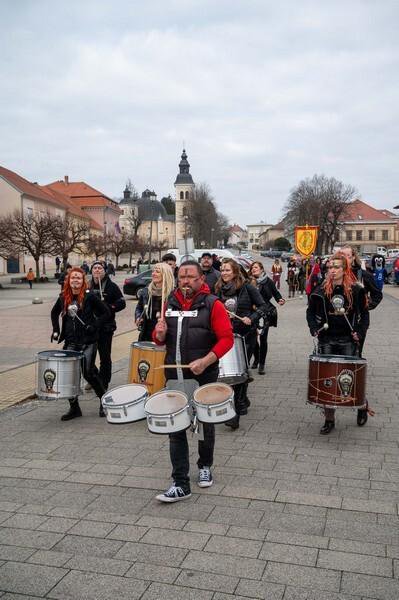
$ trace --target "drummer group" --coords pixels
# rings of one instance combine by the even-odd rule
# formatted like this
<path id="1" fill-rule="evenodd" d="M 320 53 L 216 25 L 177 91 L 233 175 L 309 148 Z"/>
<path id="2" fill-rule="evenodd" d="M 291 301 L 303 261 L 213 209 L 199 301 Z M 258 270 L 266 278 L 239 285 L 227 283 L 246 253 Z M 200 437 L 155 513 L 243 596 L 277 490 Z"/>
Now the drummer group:
<path id="1" fill-rule="evenodd" d="M 173 390 L 173 379 L 180 384 L 188 379 L 195 380 L 199 386 L 217 382 L 219 375 L 219 360 L 236 344 L 245 344 L 248 359 L 260 375 L 264 375 L 269 326 L 277 326 L 277 310 L 271 299 L 283 306 L 285 301 L 260 262 L 253 262 L 248 273 L 234 260 L 229 258 L 216 265 L 211 254 L 204 253 L 199 262 L 190 260 L 185 262 L 176 271 L 174 255 L 166 255 L 163 262 L 154 266 L 151 283 L 139 298 L 135 314 L 136 323 L 140 329 L 140 340 L 167 346 L 165 364 L 175 367 L 166 369 L 166 378 Z M 92 267 L 93 280 L 89 291 L 82 269 L 73 268 L 66 279 L 63 290 L 52 311 L 53 337 L 65 342 L 64 348 L 83 350 L 85 354 L 83 373 L 99 398 L 105 393 L 110 379 L 110 369 L 105 379 L 95 366 L 95 353 L 105 325 L 111 333 L 107 342 L 109 368 L 112 337 L 115 326 L 114 314 L 125 306 L 121 293 L 113 289 L 114 283 L 106 280 L 98 260 Z M 368 325 L 368 292 L 365 280 L 355 274 L 357 267 L 352 249 L 348 248 L 332 257 L 328 274 L 322 285 L 316 288 L 310 297 L 307 312 L 307 319 L 311 333 L 319 339 L 320 353 L 353 355 L 361 352 Z M 189 470 L 189 449 L 185 430 L 169 434 L 173 485 L 156 498 L 163 502 L 174 502 L 191 497 Z M 215 436 L 215 425 L 204 422 L 202 434 L 198 443 L 198 486 L 209 487 L 213 484 L 212 470 Z M 248 385 L 253 379 L 249 377 L 233 386 L 236 416 L 225 423 L 232 430 L 239 428 L 240 416 L 247 414 L 250 403 L 248 396 Z M 328 434 L 335 427 L 334 410 L 327 409 L 321 434 Z M 61 418 L 65 420 L 81 415 L 78 398 L 70 399 L 70 411 Z M 364 425 L 367 420 L 367 409 L 358 411 L 358 425 Z M 77 305 L 79 321 L 68 310 L 71 304 Z M 340 313 L 335 308 L 337 295 L 342 299 Z M 58 316 L 62 314 L 62 329 L 59 333 Z"/>

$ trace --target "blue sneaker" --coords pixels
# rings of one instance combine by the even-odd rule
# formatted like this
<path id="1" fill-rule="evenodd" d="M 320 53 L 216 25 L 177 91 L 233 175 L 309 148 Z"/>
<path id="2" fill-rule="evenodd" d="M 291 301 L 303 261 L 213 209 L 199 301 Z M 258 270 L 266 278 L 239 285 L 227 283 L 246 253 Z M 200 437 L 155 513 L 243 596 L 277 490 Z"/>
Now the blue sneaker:
<path id="1" fill-rule="evenodd" d="M 213 483 L 213 479 L 210 467 L 204 466 L 203 468 L 199 469 L 199 475 L 197 483 L 199 487 L 203 488 L 210 487 Z"/>
<path id="2" fill-rule="evenodd" d="M 181 500 L 184 500 L 191 497 L 191 491 L 186 492 L 179 486 L 173 484 L 168 490 L 163 493 L 156 496 L 156 499 L 162 502 L 168 503 L 177 502 Z"/>

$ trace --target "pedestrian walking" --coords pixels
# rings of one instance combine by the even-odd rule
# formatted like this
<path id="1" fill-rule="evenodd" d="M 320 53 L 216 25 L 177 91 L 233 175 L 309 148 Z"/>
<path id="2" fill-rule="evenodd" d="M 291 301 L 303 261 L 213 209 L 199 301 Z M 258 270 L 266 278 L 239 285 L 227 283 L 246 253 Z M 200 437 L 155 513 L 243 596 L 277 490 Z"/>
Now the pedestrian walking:
<path id="1" fill-rule="evenodd" d="M 282 271 L 282 267 L 278 258 L 276 258 L 271 268 L 272 278 L 272 279 L 275 284 L 277 289 L 279 290 L 280 288 L 280 283 Z"/>
<path id="2" fill-rule="evenodd" d="M 57 273 L 59 273 L 60 270 L 61 260 L 58 256 L 55 258 L 56 272 Z"/>
<path id="3" fill-rule="evenodd" d="M 33 286 L 33 282 L 35 279 L 35 275 L 32 268 L 29 268 L 28 272 L 26 275 L 26 279 L 28 282 L 30 288 L 31 290 Z"/>

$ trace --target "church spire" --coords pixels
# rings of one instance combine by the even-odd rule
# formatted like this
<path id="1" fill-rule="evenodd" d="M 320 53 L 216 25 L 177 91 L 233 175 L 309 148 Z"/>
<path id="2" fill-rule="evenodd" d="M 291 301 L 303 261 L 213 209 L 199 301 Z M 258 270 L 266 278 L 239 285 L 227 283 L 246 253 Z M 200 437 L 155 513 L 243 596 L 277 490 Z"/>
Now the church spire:
<path id="1" fill-rule="evenodd" d="M 181 160 L 179 164 L 179 173 L 176 178 L 175 184 L 194 184 L 192 177 L 189 171 L 190 167 L 187 157 L 186 151 L 183 147 L 183 151 L 181 156 Z"/>

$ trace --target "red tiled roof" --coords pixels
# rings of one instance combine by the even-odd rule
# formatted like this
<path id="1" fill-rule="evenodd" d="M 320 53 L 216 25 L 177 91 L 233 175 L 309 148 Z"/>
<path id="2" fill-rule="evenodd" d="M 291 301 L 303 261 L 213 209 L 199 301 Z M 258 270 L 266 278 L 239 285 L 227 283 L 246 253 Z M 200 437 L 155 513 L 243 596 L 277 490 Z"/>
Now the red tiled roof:
<path id="1" fill-rule="evenodd" d="M 342 219 L 343 222 L 349 222 L 374 221 L 386 221 L 391 220 L 389 216 L 383 214 L 381 210 L 376 209 L 362 201 L 358 199 L 347 205 L 345 212 L 345 214 Z"/>
<path id="2" fill-rule="evenodd" d="M 119 211 L 118 203 L 111 199 L 101 192 L 84 182 L 71 182 L 63 180 L 59 180 L 46 185 L 45 188 L 50 188 L 67 196 L 76 204 L 82 207 L 89 206 L 95 206 L 102 207 L 107 206 Z"/>
<path id="3" fill-rule="evenodd" d="M 71 199 L 64 195 L 56 191 L 51 188 L 46 188 L 44 191 L 52 196 L 54 200 L 64 207 L 67 213 L 74 215 L 80 218 L 85 220 L 89 220 L 89 217 L 85 213 L 79 206 L 75 205 Z M 43 186 L 38 186 L 41 187 L 43 190 Z"/>
<path id="4" fill-rule="evenodd" d="M 399 216 L 388 209 L 383 209 L 379 212 L 381 212 L 385 215 L 392 218 L 398 217 Z"/>
<path id="5" fill-rule="evenodd" d="M 280 222 L 270 228 L 270 229 L 275 230 L 285 230 L 284 222 L 282 221 L 280 221 Z"/>
<path id="6" fill-rule="evenodd" d="M 235 225 L 230 226 L 229 230 L 231 231 L 229 232 L 240 232 L 244 233 L 246 231 L 237 224 L 233 224 Z"/>
<path id="7" fill-rule="evenodd" d="M 45 190 L 40 186 L 34 183 L 30 182 L 21 176 L 14 172 L 10 170 L 0 166 L 0 176 L 2 177 L 22 193 L 43 201 L 59 205 L 59 201 L 54 200 L 54 198 Z"/>

